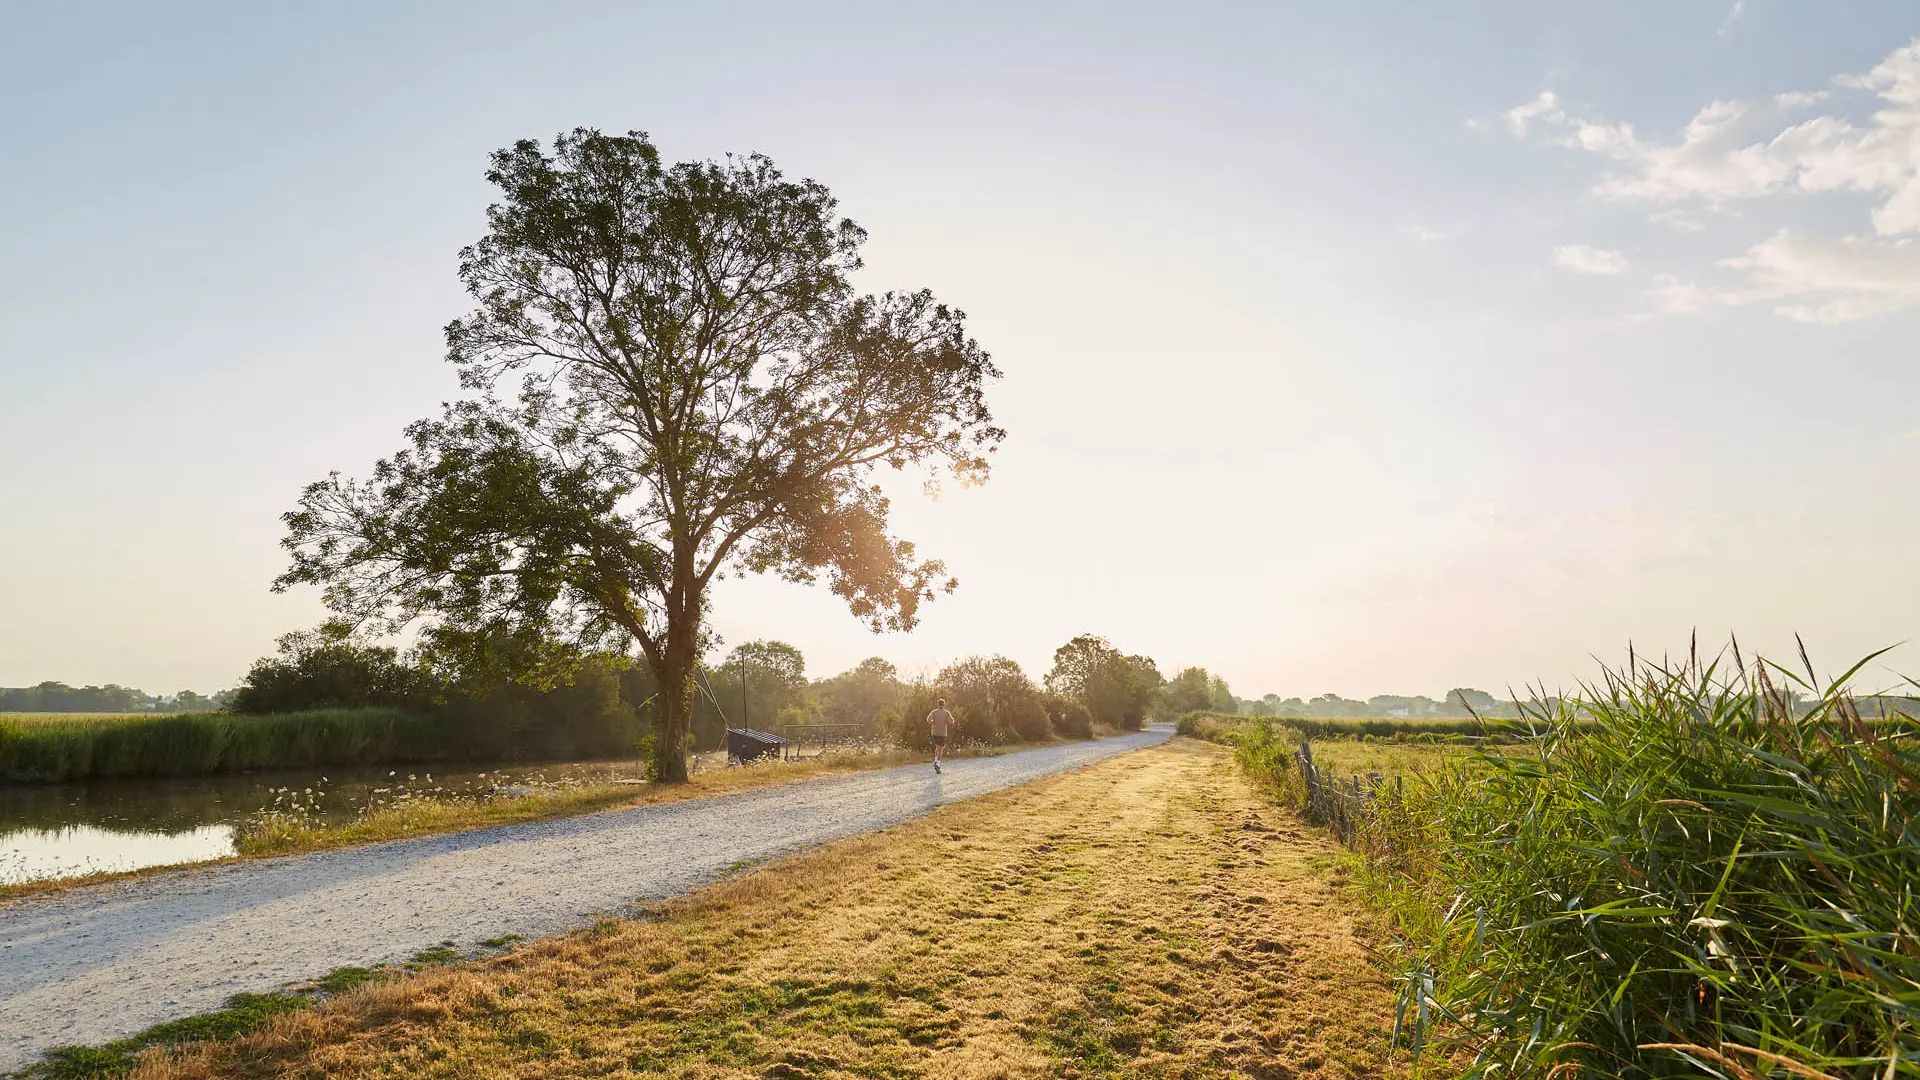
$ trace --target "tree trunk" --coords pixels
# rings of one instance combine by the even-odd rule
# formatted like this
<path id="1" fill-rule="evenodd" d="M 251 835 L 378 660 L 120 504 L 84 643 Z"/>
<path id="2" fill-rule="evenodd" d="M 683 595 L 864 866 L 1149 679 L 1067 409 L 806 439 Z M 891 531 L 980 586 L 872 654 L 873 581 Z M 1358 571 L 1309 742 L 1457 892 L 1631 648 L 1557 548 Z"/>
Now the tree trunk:
<path id="1" fill-rule="evenodd" d="M 695 687 L 692 662 L 684 660 L 678 660 L 670 656 L 662 668 L 655 672 L 658 679 L 661 707 L 658 714 L 660 722 L 654 734 L 654 771 L 659 781 L 671 783 L 685 782 L 688 778 L 686 747 L 695 704 Z"/>
<path id="2" fill-rule="evenodd" d="M 695 674 L 698 661 L 698 606 L 694 604 L 692 614 L 676 605 L 669 608 L 662 663 L 656 671 L 662 700 L 661 725 L 655 736 L 655 771 L 660 781 L 671 783 L 685 782 L 688 778 L 687 744 L 696 702 Z"/>

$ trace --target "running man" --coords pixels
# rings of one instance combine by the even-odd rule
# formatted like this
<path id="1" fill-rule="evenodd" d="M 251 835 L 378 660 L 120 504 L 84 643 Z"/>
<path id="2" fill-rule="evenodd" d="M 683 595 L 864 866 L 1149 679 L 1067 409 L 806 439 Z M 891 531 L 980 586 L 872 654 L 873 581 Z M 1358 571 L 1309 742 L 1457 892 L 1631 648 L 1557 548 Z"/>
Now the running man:
<path id="1" fill-rule="evenodd" d="M 944 698 L 937 699 L 936 707 L 928 716 L 933 747 L 933 762 L 936 773 L 941 772 L 941 756 L 948 739 L 949 727 L 953 718 L 946 708 Z"/>

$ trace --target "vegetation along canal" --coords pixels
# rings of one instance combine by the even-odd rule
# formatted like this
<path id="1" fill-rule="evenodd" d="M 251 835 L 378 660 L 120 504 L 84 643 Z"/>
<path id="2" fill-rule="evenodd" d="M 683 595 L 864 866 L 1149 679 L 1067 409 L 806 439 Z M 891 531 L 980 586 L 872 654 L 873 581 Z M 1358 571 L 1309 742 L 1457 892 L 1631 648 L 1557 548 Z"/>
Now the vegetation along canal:
<path id="1" fill-rule="evenodd" d="M 631 780 L 635 778 L 634 759 L 491 768 L 357 767 L 205 777 L 109 780 L 70 784 L 0 783 L 0 885 L 222 858 L 235 854 L 236 831 L 265 810 L 289 811 L 327 822 L 347 821 L 368 807 L 414 798 L 456 799 L 537 785 L 579 785 Z"/>

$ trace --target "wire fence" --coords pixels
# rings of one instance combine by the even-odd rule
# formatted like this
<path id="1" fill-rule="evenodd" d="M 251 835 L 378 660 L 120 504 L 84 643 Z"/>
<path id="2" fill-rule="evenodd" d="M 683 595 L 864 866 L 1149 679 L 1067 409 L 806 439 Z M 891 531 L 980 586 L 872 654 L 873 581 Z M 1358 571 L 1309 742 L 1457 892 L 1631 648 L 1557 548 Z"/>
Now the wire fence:
<path id="1" fill-rule="evenodd" d="M 1303 788 L 1303 812 L 1310 822 L 1330 828 L 1343 845 L 1351 848 L 1359 846 L 1361 832 L 1374 805 L 1390 790 L 1397 795 L 1401 792 L 1402 778 L 1395 776 L 1391 782 L 1378 773 L 1351 776 L 1343 780 L 1327 775 L 1318 768 L 1313 758 L 1310 741 L 1303 741 L 1296 750 L 1296 761 Z"/>

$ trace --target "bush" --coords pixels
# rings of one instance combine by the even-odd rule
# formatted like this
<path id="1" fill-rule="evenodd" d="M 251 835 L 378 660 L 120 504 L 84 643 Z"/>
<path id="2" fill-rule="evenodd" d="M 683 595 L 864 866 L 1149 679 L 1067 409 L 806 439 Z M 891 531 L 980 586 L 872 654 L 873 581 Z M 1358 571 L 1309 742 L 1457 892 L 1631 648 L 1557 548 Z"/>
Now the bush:
<path id="1" fill-rule="evenodd" d="M 905 686 L 902 697 L 884 709 L 881 716 L 882 727 L 891 739 L 902 748 L 925 752 L 931 749 L 931 734 L 925 717 L 936 707 L 936 702 L 942 695 L 938 689 L 922 683 Z"/>
<path id="2" fill-rule="evenodd" d="M 1058 695 L 1049 694 L 1043 699 L 1054 733 L 1062 738 L 1080 740 L 1093 737 L 1093 718 L 1086 706 L 1075 700 Z"/>
<path id="3" fill-rule="evenodd" d="M 642 728 L 633 710 L 622 700 L 620 675 L 602 660 L 587 660 L 567 679 L 545 690 L 510 681 L 453 691 L 445 702 L 429 710 L 448 717 L 470 756 L 491 760 L 529 760 L 632 755 Z"/>
<path id="4" fill-rule="evenodd" d="M 1539 738 L 1525 754 L 1492 754 L 1415 779 L 1371 815 L 1377 857 L 1369 885 L 1399 923 L 1404 1032 L 1417 1044 L 1446 1025 L 1479 1055 L 1470 1074 L 1662 1077 L 1684 1075 L 1912 1075 L 1920 1044 L 1920 952 L 1913 945 L 1920 904 L 1920 725 L 1907 718 L 1865 719 L 1835 683 L 1805 716 L 1796 716 L 1763 667 L 1724 678 L 1692 661 L 1678 671 L 1648 666 L 1609 674 L 1604 691 L 1530 712 Z"/>
<path id="5" fill-rule="evenodd" d="M 1051 729 L 1051 718 L 1038 692 L 1001 704 L 996 710 L 996 727 L 1010 733 L 1018 740 L 1032 742 L 1047 739 Z"/>
<path id="6" fill-rule="evenodd" d="M 954 741 L 994 744 L 1030 737 L 1039 738 L 1046 736 L 1045 711 L 1035 712 L 1039 691 L 1014 660 L 1001 656 L 970 656 L 950 664 L 939 674 L 938 685 L 956 722 L 952 735 Z M 1022 733 L 1022 729 L 1037 732 L 1033 737 Z"/>
<path id="7" fill-rule="evenodd" d="M 424 708 L 445 690 L 438 679 L 414 666 L 401 662 L 395 649 L 309 632 L 284 635 L 279 642 L 279 655 L 256 661 L 235 693 L 232 711 L 251 714 L 270 714 L 322 709 L 379 707 Z"/>

